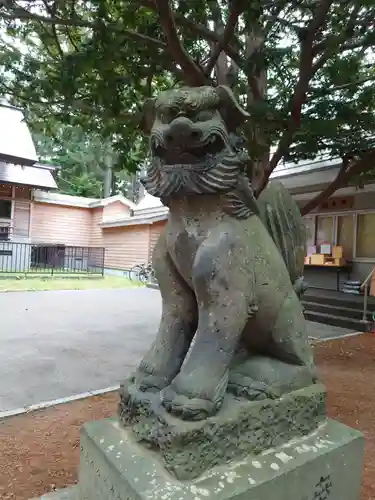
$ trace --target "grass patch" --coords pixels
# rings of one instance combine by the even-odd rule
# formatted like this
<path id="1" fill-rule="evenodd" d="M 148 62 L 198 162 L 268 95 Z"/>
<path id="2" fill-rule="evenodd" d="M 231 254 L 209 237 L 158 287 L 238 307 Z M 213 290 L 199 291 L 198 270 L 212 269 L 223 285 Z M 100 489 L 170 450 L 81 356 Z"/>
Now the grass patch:
<path id="1" fill-rule="evenodd" d="M 136 287 L 142 286 L 139 282 L 129 280 L 128 278 L 117 276 L 91 276 L 73 277 L 61 276 L 27 277 L 22 276 L 3 279 L 0 278 L 0 292 L 25 291 L 70 290 L 103 289 L 125 288 Z"/>

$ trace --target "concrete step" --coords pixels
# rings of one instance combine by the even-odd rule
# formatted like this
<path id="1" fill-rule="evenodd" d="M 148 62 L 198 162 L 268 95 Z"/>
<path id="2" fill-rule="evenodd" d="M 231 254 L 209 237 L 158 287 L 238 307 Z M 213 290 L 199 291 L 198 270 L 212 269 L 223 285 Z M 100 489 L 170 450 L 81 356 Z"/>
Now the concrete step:
<path id="1" fill-rule="evenodd" d="M 309 301 L 303 300 L 303 306 L 306 311 L 320 313 L 329 314 L 335 316 L 360 320 L 362 320 L 363 314 L 363 309 L 359 307 L 344 307 L 344 306 L 327 303 L 323 303 L 314 301 Z M 372 312 L 368 311 L 366 317 L 367 320 L 370 321 L 372 317 Z"/>
<path id="2" fill-rule="evenodd" d="M 53 492 L 45 494 L 40 497 L 34 498 L 30 500 L 77 500 L 78 496 L 77 493 L 78 485 L 74 485 L 66 488 L 57 490 Z"/>
<path id="3" fill-rule="evenodd" d="M 368 329 L 368 322 L 363 322 L 358 319 L 351 318 L 339 316 L 327 313 L 305 310 L 305 318 L 310 321 L 316 322 L 349 329 L 353 331 L 353 332 L 358 331 L 366 332 Z"/>
<path id="4" fill-rule="evenodd" d="M 329 294 L 327 293 L 317 293 L 312 290 L 307 290 L 303 297 L 303 301 L 310 302 L 333 305 L 340 307 L 344 307 L 356 309 L 362 309 L 363 305 L 364 297 L 361 295 L 353 295 L 341 293 L 338 292 Z M 374 297 L 368 297 L 368 310 L 372 312 L 375 310 L 375 304 Z"/>

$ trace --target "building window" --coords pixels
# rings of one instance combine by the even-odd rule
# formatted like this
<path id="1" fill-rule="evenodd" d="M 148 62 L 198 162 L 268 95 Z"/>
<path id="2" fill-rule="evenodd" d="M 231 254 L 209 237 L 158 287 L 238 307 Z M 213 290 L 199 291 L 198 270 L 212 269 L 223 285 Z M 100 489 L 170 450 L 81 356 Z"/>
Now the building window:
<path id="1" fill-rule="evenodd" d="M 304 220 L 306 231 L 306 243 L 307 247 L 312 246 L 315 244 L 315 221 L 314 217 L 304 218 Z"/>
<path id="2" fill-rule="evenodd" d="M 9 219 L 11 218 L 12 208 L 12 201 L 10 200 L 0 200 L 0 219 Z"/>
<path id="3" fill-rule="evenodd" d="M 356 257 L 361 258 L 375 258 L 375 214 L 358 214 L 357 230 L 356 253 Z"/>
<path id="4" fill-rule="evenodd" d="M 321 215 L 304 217 L 304 221 L 306 229 L 306 241 L 307 247 L 316 245 L 318 253 L 320 250 L 320 245 L 325 242 L 334 245 L 338 245 L 343 247 L 344 258 L 348 261 L 359 259 L 370 259 L 375 260 L 375 213 L 349 214 L 341 215 Z"/>
<path id="5" fill-rule="evenodd" d="M 317 216 L 317 220 L 316 243 L 318 247 L 323 243 L 328 243 L 332 244 L 333 240 L 334 222 L 334 218 L 331 216 Z"/>
<path id="6" fill-rule="evenodd" d="M 337 217 L 337 245 L 342 246 L 343 250 L 344 258 L 347 260 L 352 260 L 354 251 L 354 237 L 355 219 L 355 215 L 344 215 Z"/>

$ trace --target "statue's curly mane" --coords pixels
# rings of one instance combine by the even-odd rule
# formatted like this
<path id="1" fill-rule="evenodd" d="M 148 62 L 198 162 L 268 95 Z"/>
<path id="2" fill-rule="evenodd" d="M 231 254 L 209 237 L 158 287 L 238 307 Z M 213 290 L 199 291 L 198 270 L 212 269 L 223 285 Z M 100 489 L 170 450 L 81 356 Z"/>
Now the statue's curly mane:
<path id="1" fill-rule="evenodd" d="M 164 201 L 173 194 L 183 196 L 186 189 L 191 194 L 208 194 L 224 192 L 228 191 L 236 185 L 241 168 L 241 164 L 238 160 L 236 153 L 224 153 L 226 154 L 216 156 L 216 162 L 213 168 L 209 163 L 205 168 L 191 168 L 187 171 L 177 166 L 168 169 L 162 166 L 160 160 L 155 158 L 150 161 L 148 167 L 147 178 L 143 179 L 142 181 L 147 191 L 154 196 L 161 197 Z"/>
<path id="2" fill-rule="evenodd" d="M 164 99 L 155 102 L 155 110 L 162 111 L 179 111 L 183 109 L 187 110 L 192 113 L 206 109 L 212 109 L 217 107 L 220 103 L 220 98 L 215 89 L 211 87 L 200 87 L 198 90 L 190 87 L 181 87 L 183 88 L 165 91 L 164 95 Z"/>

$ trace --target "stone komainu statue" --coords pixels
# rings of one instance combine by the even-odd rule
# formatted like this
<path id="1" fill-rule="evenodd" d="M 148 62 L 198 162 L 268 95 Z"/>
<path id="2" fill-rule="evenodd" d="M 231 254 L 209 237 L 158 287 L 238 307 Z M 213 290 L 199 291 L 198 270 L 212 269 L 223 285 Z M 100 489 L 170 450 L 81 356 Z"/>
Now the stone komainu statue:
<path id="1" fill-rule="evenodd" d="M 248 117 L 227 87 L 179 88 L 164 92 L 146 104 L 143 127 L 150 136 L 151 161 L 144 184 L 150 194 L 160 197 L 170 210 L 168 223 L 155 248 L 153 262 L 163 301 L 162 317 L 156 340 L 141 362 L 131 381 L 138 392 L 160 391 L 165 409 L 184 419 L 202 419 L 217 412 L 227 391 L 249 399 L 277 398 L 284 394 L 313 384 L 316 380 L 311 350 L 308 341 L 305 321 L 298 294 L 303 291 L 303 265 L 305 253 L 305 229 L 297 206 L 281 183 L 272 182 L 256 201 L 244 170 L 245 154 L 236 148 L 235 131 Z"/>

